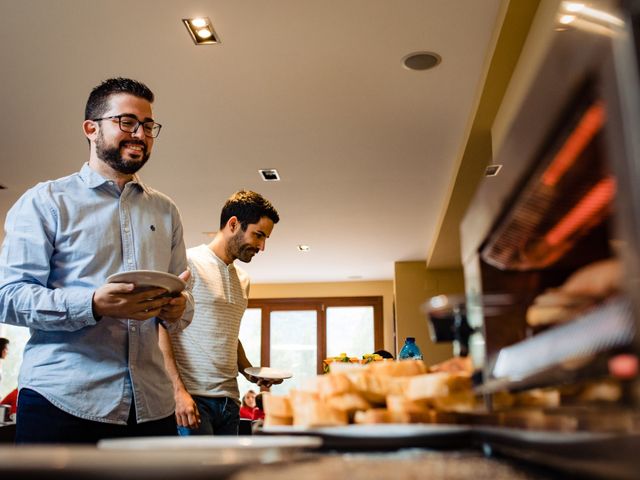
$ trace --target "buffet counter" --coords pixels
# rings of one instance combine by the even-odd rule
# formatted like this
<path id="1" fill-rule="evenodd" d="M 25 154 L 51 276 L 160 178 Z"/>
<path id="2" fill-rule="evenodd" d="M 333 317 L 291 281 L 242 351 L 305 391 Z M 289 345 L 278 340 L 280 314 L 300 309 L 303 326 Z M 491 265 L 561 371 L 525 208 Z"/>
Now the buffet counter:
<path id="1" fill-rule="evenodd" d="M 513 480 L 550 479 L 555 477 L 549 472 L 537 469 L 521 463 L 516 464 L 503 459 L 487 458 L 477 451 L 468 450 L 460 451 L 441 451 L 417 449 L 405 449 L 394 452 L 342 453 L 333 453 L 312 455 L 306 460 L 280 465 L 263 465 L 244 470 L 232 476 L 231 480 L 252 480 L 256 478 L 263 480 L 311 480 L 344 479 L 354 480 L 391 479 L 409 480 L 429 478 L 431 480 L 445 479 L 450 480 L 462 479 Z"/>
<path id="2" fill-rule="evenodd" d="M 102 441 L 96 446 L 0 446 L 0 477 L 45 480 L 103 479 L 136 480 L 251 480 L 256 479 L 298 480 L 331 479 L 370 480 L 384 478 L 406 480 L 427 478 L 431 479 L 522 480 L 561 478 L 532 464 L 494 456 L 485 457 L 481 450 L 464 447 L 452 449 L 408 448 L 353 451 L 327 449 L 325 444 L 318 436 L 260 436 L 256 437 L 161 437 Z"/>

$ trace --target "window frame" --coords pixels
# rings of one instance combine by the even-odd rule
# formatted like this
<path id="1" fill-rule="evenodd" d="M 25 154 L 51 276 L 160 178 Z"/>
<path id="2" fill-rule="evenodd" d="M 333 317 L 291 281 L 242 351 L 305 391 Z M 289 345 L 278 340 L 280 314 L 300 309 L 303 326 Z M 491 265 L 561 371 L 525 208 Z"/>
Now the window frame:
<path id="1" fill-rule="evenodd" d="M 261 365 L 270 365 L 270 314 L 274 311 L 301 310 L 315 310 L 317 322 L 317 373 L 322 374 L 322 363 L 326 356 L 327 348 L 326 341 L 326 309 L 330 307 L 348 307 L 369 306 L 373 307 L 374 337 L 374 351 L 383 348 L 384 339 L 383 324 L 383 296 L 363 296 L 361 297 L 324 297 L 302 298 L 273 298 L 249 299 L 247 308 L 261 308 Z"/>

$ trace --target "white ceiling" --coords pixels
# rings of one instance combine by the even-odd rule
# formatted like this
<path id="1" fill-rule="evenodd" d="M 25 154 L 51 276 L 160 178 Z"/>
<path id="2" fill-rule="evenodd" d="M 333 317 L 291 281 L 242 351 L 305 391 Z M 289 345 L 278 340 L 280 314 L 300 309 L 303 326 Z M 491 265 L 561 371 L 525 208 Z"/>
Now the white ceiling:
<path id="1" fill-rule="evenodd" d="M 156 94 L 154 116 L 164 126 L 149 163 L 142 171 L 143 180 L 174 198 L 182 213 L 187 247 L 210 241 L 203 232 L 216 230 L 222 202 L 238 188 L 254 189 L 272 201 L 282 216 L 263 252 L 246 266 L 255 283 L 367 280 L 392 279 L 394 261 L 425 260 L 437 234 L 469 132 L 507 0 L 98 0 L 0 0 L 0 62 L 2 66 L 0 132 L 1 183 L 9 188 L 0 192 L 0 216 L 32 184 L 76 172 L 88 157 L 88 146 L 81 132 L 84 105 L 90 89 L 108 76 L 129 76 L 147 83 Z M 197 16 L 210 16 L 222 44 L 195 47 L 180 19 Z M 419 72 L 405 70 L 400 61 L 408 52 L 435 51 L 444 59 L 435 70 Z M 257 174 L 260 168 L 277 168 L 283 181 L 265 184 Z M 312 246 L 309 253 L 297 252 L 298 243 Z"/>

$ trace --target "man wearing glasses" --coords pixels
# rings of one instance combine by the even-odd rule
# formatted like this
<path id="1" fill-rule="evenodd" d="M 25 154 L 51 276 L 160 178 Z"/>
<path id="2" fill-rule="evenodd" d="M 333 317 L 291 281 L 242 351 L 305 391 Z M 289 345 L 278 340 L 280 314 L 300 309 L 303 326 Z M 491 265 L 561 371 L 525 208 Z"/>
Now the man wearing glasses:
<path id="1" fill-rule="evenodd" d="M 155 95 L 143 84 L 126 78 L 109 79 L 93 89 L 87 102 L 83 130 L 90 144 L 89 161 L 74 175 L 38 184 L 26 192 L 7 214 L 3 247 L 0 256 L 0 322 L 31 328 L 31 337 L 26 346 L 20 375 L 16 443 L 96 443 L 100 438 L 175 434 L 173 391 L 158 345 L 158 328 L 177 331 L 189 325 L 193 314 L 193 298 L 185 290 L 177 297 L 167 297 L 163 288 L 140 291 L 131 283 L 106 283 L 109 274 L 140 269 L 173 273 L 188 281 L 187 263 L 180 215 L 172 200 L 143 183 L 135 173 L 147 162 L 162 125 L 154 122 L 151 106 Z"/>

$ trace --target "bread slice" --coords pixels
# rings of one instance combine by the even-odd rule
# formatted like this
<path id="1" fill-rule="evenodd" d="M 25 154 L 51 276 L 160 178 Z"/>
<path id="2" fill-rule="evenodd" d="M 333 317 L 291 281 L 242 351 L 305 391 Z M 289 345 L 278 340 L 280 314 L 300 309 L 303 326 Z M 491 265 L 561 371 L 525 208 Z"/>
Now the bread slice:
<path id="1" fill-rule="evenodd" d="M 321 398 L 327 398 L 338 395 L 354 392 L 355 388 L 346 374 L 339 374 L 331 373 L 317 377 L 317 390 Z"/>
<path id="2" fill-rule="evenodd" d="M 266 414 L 264 422 L 264 426 L 289 426 L 293 424 L 293 417 L 282 417 L 274 415 Z"/>
<path id="3" fill-rule="evenodd" d="M 431 401 L 433 406 L 436 410 L 448 412 L 467 413 L 473 412 L 477 406 L 477 398 L 471 390 L 462 390 L 460 391 L 456 391 L 446 396 L 433 398 Z"/>
<path id="4" fill-rule="evenodd" d="M 400 361 L 390 360 L 385 360 L 383 361 L 373 362 L 367 365 L 369 371 L 372 375 L 377 376 L 398 377 L 413 376 L 423 374 L 427 372 L 427 368 L 425 364 L 422 360 L 404 360 Z"/>
<path id="5" fill-rule="evenodd" d="M 469 376 L 465 374 L 440 372 L 433 373 L 415 376 L 409 379 L 406 389 L 406 397 L 412 401 L 431 400 L 440 397 L 446 397 L 455 392 L 464 391 L 471 391 L 471 380 Z"/>
<path id="6" fill-rule="evenodd" d="M 262 398 L 265 415 L 286 418 L 293 418 L 293 413 L 289 399 L 287 396 L 279 396 L 268 393 L 263 393 Z"/>
<path id="7" fill-rule="evenodd" d="M 367 410 L 371 408 L 371 404 L 358 393 L 346 393 L 334 396 L 325 400 L 327 406 L 347 413 L 348 414 L 352 414 L 359 410 Z"/>
<path id="8" fill-rule="evenodd" d="M 397 423 L 410 423 L 407 414 L 395 414 L 384 408 L 375 408 L 364 411 L 359 411 L 355 413 L 354 422 L 357 424 L 374 424 Z"/>
<path id="9" fill-rule="evenodd" d="M 346 411 L 336 409 L 328 405 L 316 394 L 292 390 L 291 389 L 290 394 L 293 413 L 293 425 L 310 427 L 319 426 L 331 426 L 344 425 L 348 423 L 348 416 Z"/>

